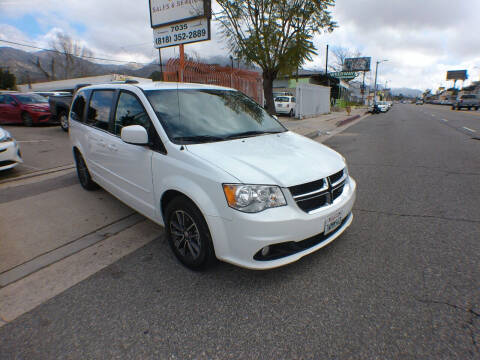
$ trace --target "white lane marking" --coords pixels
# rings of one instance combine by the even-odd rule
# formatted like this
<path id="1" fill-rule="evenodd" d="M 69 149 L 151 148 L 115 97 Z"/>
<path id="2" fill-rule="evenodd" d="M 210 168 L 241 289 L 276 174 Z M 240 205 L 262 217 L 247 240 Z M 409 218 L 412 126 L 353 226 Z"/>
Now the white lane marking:
<path id="1" fill-rule="evenodd" d="M 52 140 L 24 140 L 22 141 L 17 141 L 17 143 L 30 143 L 45 142 L 49 142 Z"/>
<path id="2" fill-rule="evenodd" d="M 471 129 L 467 127 L 463 126 L 462 128 L 468 131 L 472 132 L 476 132 L 476 130 Z"/>

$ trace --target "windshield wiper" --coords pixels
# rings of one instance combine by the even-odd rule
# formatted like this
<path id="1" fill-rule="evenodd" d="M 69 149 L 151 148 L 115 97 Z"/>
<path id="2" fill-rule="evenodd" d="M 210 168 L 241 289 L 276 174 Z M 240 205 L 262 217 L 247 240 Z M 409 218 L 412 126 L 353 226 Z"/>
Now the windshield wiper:
<path id="1" fill-rule="evenodd" d="M 225 140 L 225 138 L 216 136 L 204 135 L 199 135 L 195 136 L 184 136 L 174 137 L 173 140 L 178 141 L 190 143 L 199 143 L 212 142 Z"/>
<path id="2" fill-rule="evenodd" d="M 243 132 L 229 135 L 224 138 L 227 139 L 232 139 L 246 137 L 264 134 L 274 134 L 283 132 L 285 131 L 245 131 L 247 132 Z"/>

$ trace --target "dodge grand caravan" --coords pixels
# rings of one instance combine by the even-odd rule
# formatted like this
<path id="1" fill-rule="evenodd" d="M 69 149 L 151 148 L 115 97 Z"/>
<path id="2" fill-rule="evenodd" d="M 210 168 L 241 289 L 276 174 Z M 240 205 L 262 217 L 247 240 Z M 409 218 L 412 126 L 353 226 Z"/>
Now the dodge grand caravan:
<path id="1" fill-rule="evenodd" d="M 123 84 L 96 85 L 83 88 L 76 94 L 69 114 L 70 136 L 80 184 L 89 191 L 100 186 L 145 216 L 164 227 L 172 251 L 183 264 L 193 269 L 206 268 L 215 258 L 240 266 L 253 269 L 269 269 L 290 263 L 325 246 L 338 237 L 352 222 L 352 208 L 356 194 L 356 183 L 349 175 L 345 160 L 341 155 L 325 146 L 289 131 L 253 100 L 233 89 L 206 85 L 159 82 L 139 85 Z"/>

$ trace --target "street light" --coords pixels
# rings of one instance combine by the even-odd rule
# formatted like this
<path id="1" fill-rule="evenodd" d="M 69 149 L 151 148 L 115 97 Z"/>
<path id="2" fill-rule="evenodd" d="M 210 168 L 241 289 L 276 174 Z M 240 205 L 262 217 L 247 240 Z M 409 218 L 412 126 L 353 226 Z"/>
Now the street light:
<path id="1" fill-rule="evenodd" d="M 377 83 L 378 65 L 381 63 L 388 61 L 388 59 L 383 59 L 385 60 L 377 61 L 376 64 L 375 76 L 374 95 L 374 105 L 376 105 L 376 101 L 377 87 Z"/>

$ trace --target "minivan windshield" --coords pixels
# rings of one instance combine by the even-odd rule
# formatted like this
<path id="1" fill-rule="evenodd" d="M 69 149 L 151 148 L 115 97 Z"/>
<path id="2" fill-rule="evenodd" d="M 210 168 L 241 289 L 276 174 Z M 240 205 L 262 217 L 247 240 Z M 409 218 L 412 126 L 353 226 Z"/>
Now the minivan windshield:
<path id="1" fill-rule="evenodd" d="M 240 92 L 229 90 L 190 89 L 172 90 L 147 90 L 146 95 L 171 141 L 178 144 L 187 144 L 209 142 L 275 133 L 286 132 L 285 128 L 254 101 Z"/>
<path id="2" fill-rule="evenodd" d="M 290 98 L 288 97 L 279 97 L 275 98 L 275 101 L 278 102 L 289 102 L 290 100 Z"/>

